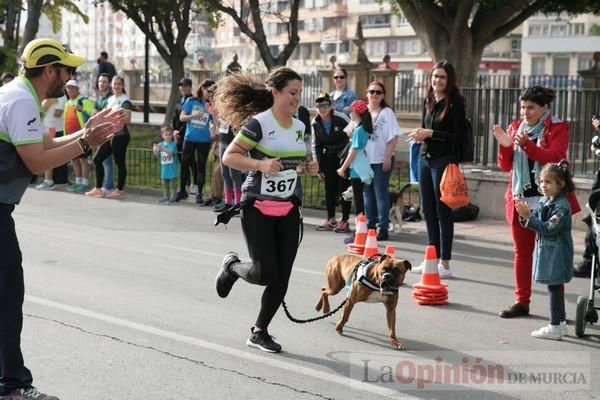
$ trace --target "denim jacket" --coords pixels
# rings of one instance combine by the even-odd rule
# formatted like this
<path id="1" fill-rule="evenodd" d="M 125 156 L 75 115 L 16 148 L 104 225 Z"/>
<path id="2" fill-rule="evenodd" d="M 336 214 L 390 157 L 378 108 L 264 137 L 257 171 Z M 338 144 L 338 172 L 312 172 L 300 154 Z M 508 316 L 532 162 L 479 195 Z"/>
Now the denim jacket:
<path id="1" fill-rule="evenodd" d="M 572 277 L 573 254 L 574 254 L 571 230 L 572 219 L 571 208 L 567 199 L 563 194 L 551 200 L 547 197 L 542 198 L 528 220 L 521 220 L 522 225 L 537 232 L 536 246 L 534 256 L 533 278 L 537 282 L 550 285 L 554 285 L 569 282 Z"/>
<path id="2" fill-rule="evenodd" d="M 350 106 L 353 101 L 357 99 L 356 94 L 351 90 L 346 87 L 343 91 L 341 95 L 337 99 L 333 100 L 334 98 L 335 90 L 330 92 L 330 96 L 333 102 L 334 107 L 336 111 L 344 113 L 349 116 L 351 110 Z"/>

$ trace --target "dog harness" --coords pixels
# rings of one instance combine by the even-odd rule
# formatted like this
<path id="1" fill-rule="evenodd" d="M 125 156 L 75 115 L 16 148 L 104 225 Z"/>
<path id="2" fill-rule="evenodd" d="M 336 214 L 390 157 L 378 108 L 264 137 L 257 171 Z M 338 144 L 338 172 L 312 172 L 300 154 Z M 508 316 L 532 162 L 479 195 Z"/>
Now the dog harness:
<path id="1" fill-rule="evenodd" d="M 392 295 L 398 293 L 398 287 L 392 287 L 385 291 L 382 291 L 382 288 L 374 282 L 368 278 L 368 273 L 371 267 L 377 264 L 380 261 L 374 259 L 371 257 L 368 259 L 364 259 L 360 261 L 354 269 L 352 274 L 348 277 L 345 288 L 347 297 L 348 297 L 354 280 L 355 278 L 359 285 L 360 284 L 366 286 L 372 290 L 380 292 L 384 295 Z"/>

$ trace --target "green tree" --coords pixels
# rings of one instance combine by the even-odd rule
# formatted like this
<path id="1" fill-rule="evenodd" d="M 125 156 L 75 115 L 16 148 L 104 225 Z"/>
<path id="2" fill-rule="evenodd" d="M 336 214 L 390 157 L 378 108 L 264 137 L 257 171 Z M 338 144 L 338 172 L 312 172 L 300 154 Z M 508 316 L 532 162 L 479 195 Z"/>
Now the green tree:
<path id="1" fill-rule="evenodd" d="M 222 12 L 230 16 L 236 23 L 242 32 L 256 44 L 262 59 L 265 65 L 269 70 L 277 66 L 285 65 L 300 41 L 298 33 L 298 13 L 300 0 L 292 0 L 289 8 L 289 14 L 276 8 L 280 1 L 259 2 L 259 0 L 239 0 L 239 7 L 235 8 L 234 1 L 206 0 L 200 1 L 213 10 Z M 281 50 L 276 56 L 272 54 L 264 29 L 262 18 L 267 15 L 273 16 L 285 26 L 287 34 L 288 40 Z"/>
<path id="2" fill-rule="evenodd" d="M 17 58 L 16 51 L 18 40 L 18 32 L 19 18 L 22 8 L 22 4 L 21 0 L 0 0 L 0 28 L 4 45 L 0 49 L 0 64 L 1 72 L 5 71 L 16 72 L 17 66 L 16 58 Z"/>
<path id="3" fill-rule="evenodd" d="M 586 13 L 600 13 L 600 1 L 595 0 L 433 0 L 390 0 L 395 11 L 404 15 L 435 61 L 444 59 L 456 66 L 458 83 L 463 86 L 473 84 L 476 78 L 478 68 L 485 46 L 506 35 L 523 23 L 527 18 L 539 12 L 548 13 L 567 12 L 571 14 Z"/>
<path id="4" fill-rule="evenodd" d="M 122 11 L 125 15 L 133 21 L 155 47 L 172 72 L 171 90 L 165 115 L 165 123 L 170 122 L 179 96 L 178 85 L 179 80 L 184 76 L 184 61 L 187 55 L 185 47 L 185 42 L 191 30 L 190 25 L 190 13 L 193 0 L 107 0 L 114 10 Z"/>

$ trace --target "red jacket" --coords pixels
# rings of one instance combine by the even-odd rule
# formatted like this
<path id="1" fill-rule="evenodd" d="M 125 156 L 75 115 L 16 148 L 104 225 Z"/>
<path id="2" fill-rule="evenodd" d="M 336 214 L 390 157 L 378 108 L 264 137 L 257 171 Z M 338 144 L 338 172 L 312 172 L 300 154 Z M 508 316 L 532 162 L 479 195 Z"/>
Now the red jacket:
<path id="1" fill-rule="evenodd" d="M 569 128 L 567 123 L 549 115 L 544 123 L 545 127 L 544 135 L 542 141 L 537 144 L 529 139 L 522 147 L 523 150 L 529 159 L 536 161 L 542 164 L 551 163 L 555 163 L 567 158 L 567 153 L 569 141 Z M 507 147 L 499 146 L 498 162 L 499 168 L 503 171 L 510 172 L 508 187 L 505 194 L 506 214 L 506 219 L 509 224 L 512 224 L 515 210 L 512 192 L 512 172 L 513 164 L 514 146 Z M 581 209 L 573 191 L 566 194 L 572 210 L 572 214 L 577 214 Z M 523 120 L 522 119 L 512 122 L 507 131 L 511 136 L 515 137 L 519 127 Z"/>

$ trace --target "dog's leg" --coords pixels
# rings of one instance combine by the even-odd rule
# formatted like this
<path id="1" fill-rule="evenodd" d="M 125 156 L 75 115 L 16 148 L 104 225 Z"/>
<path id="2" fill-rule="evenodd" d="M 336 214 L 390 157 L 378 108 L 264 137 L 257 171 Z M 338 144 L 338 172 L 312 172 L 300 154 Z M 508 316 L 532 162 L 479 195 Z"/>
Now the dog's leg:
<path id="1" fill-rule="evenodd" d="M 398 300 L 398 296 L 397 295 L 392 298 L 387 299 L 384 303 L 386 310 L 386 317 L 388 329 L 388 334 L 392 348 L 396 350 L 406 350 L 405 345 L 398 340 L 396 336 L 395 330 L 396 320 L 396 308 Z"/>
<path id="2" fill-rule="evenodd" d="M 344 306 L 341 314 L 340 319 L 336 325 L 336 330 L 339 334 L 343 334 L 343 329 L 344 325 L 348 322 L 349 316 L 353 308 L 354 304 L 351 297 L 349 297 L 348 300 Z"/>
<path id="3" fill-rule="evenodd" d="M 322 308 L 324 314 L 325 314 L 329 313 L 330 309 L 330 305 L 328 299 L 329 294 L 328 293 L 326 288 L 322 288 L 322 291 L 321 296 L 318 302 L 315 307 L 316 311 L 321 311 Z"/>

